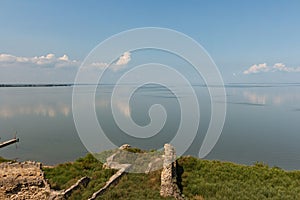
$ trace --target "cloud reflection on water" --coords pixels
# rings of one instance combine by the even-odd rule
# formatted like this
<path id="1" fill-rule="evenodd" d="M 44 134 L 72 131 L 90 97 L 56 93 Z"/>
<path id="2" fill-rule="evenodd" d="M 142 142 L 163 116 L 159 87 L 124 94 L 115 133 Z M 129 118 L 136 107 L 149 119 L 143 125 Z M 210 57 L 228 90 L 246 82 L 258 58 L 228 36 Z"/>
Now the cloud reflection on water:
<path id="1" fill-rule="evenodd" d="M 60 114 L 66 117 L 70 115 L 71 111 L 71 106 L 66 104 L 60 104 L 54 105 L 56 104 L 49 105 L 45 104 L 31 105 L 17 105 L 10 104 L 6 105 L 0 106 L 0 118 L 9 119 L 17 116 L 32 115 L 40 116 L 49 117 L 53 118 Z"/>
<path id="2" fill-rule="evenodd" d="M 296 103 L 294 102 L 299 102 L 300 100 L 300 93 L 295 92 L 295 93 L 288 91 L 290 92 L 282 92 L 278 93 L 273 91 L 267 91 L 262 93 L 253 91 L 244 91 L 243 94 L 244 99 L 249 103 L 254 104 L 256 104 L 267 105 L 267 104 L 276 106 L 287 105 L 291 105 Z"/>

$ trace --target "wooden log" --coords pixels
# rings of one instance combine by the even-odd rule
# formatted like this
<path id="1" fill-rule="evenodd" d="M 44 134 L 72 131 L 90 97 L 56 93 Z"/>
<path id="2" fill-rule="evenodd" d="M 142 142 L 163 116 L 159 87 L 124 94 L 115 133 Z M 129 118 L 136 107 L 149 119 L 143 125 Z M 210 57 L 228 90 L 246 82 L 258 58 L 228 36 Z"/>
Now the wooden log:
<path id="1" fill-rule="evenodd" d="M 15 143 L 18 142 L 19 142 L 19 138 L 16 138 L 9 140 L 2 143 L 0 143 L 0 148 L 2 148 Z"/>

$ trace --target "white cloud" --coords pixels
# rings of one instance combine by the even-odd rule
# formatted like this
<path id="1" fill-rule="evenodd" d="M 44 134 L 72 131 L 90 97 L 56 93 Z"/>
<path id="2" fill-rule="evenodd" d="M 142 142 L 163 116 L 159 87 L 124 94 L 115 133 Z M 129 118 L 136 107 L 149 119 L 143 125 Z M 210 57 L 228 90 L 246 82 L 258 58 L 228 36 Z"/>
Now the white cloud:
<path id="1" fill-rule="evenodd" d="M 67 67 L 78 67 L 80 63 L 81 62 L 79 62 L 75 60 L 70 60 L 68 56 L 66 55 L 60 56 L 62 57 L 57 57 L 53 54 L 49 54 L 40 56 L 30 57 L 21 57 L 13 55 L 7 54 L 0 54 L 0 67 L 20 66 L 24 66 L 24 65 L 32 67 L 52 67 L 56 68 Z"/>
<path id="2" fill-rule="evenodd" d="M 14 62 L 16 61 L 16 57 L 12 55 L 6 54 L 0 54 L 0 62 L 5 62 L 9 63 Z M 20 57 L 21 61 L 20 59 L 19 62 L 22 62 L 22 60 Z"/>
<path id="3" fill-rule="evenodd" d="M 254 74 L 266 72 L 300 72 L 300 67 L 287 67 L 285 64 L 281 63 L 276 63 L 272 66 L 269 66 L 265 63 L 261 63 L 263 64 L 257 64 L 253 65 L 243 72 L 243 74 L 247 74 L 246 75 L 250 74 Z"/>
<path id="4" fill-rule="evenodd" d="M 282 63 L 276 63 L 273 67 L 273 69 L 278 71 L 293 72 L 300 72 L 300 67 L 292 68 L 294 67 L 287 67 Z"/>
<path id="5" fill-rule="evenodd" d="M 57 58 L 60 60 L 65 61 L 69 61 L 69 57 L 66 55 L 62 55 L 64 56 Z"/>
<path id="6" fill-rule="evenodd" d="M 258 64 L 253 65 L 248 69 L 243 72 L 245 74 L 257 73 L 262 72 L 266 72 L 270 70 L 270 69 L 267 65 L 266 63 L 262 63 L 264 64 L 260 64 L 256 65 Z"/>
<path id="7" fill-rule="evenodd" d="M 48 54 L 36 56 L 16 56 L 16 55 L 1 53 L 0 51 L 0 83 L 48 83 L 73 82 L 75 79 L 77 71 L 81 65 L 81 61 L 71 59 L 68 55 L 62 55 Z M 100 70 L 107 68 L 113 72 L 120 70 L 126 67 L 131 58 L 130 57 L 130 52 L 126 52 L 113 63 L 109 65 L 104 61 L 100 60 L 95 60 L 94 62 L 84 66 L 83 70 L 87 70 L 88 75 L 92 77 L 96 75 L 95 71 Z"/>
<path id="8" fill-rule="evenodd" d="M 128 64 L 131 59 L 131 53 L 129 52 L 124 52 L 123 54 L 118 60 L 115 64 L 118 65 L 124 65 Z"/>
<path id="9" fill-rule="evenodd" d="M 110 65 L 108 63 L 102 62 L 94 62 L 90 64 L 86 64 L 83 69 L 86 70 L 104 70 L 108 65 L 110 70 L 111 69 L 113 71 L 117 71 L 124 68 L 126 64 L 128 64 L 130 62 L 131 58 L 131 53 L 129 52 L 124 52 L 122 56 L 120 56 L 118 60 Z"/>
<path id="10" fill-rule="evenodd" d="M 58 57 L 54 54 L 50 54 L 39 56 L 29 57 L 25 57 L 17 56 L 9 54 L 0 54 L 0 67 L 10 67 L 14 66 L 19 67 L 25 66 L 30 67 L 53 68 L 77 67 L 81 65 L 80 61 L 75 60 L 71 60 L 68 56 L 69 55 L 64 55 L 60 57 Z M 111 64 L 109 68 L 114 71 L 117 71 L 121 69 L 127 64 L 130 62 L 131 58 L 131 53 L 129 52 L 124 52 L 115 63 Z M 84 68 L 87 69 L 103 69 L 108 66 L 108 64 L 104 62 L 95 62 Z"/>
<path id="11" fill-rule="evenodd" d="M 287 69 L 287 67 L 282 63 L 276 63 L 273 67 L 273 68 L 278 70 L 281 71 L 286 71 Z"/>

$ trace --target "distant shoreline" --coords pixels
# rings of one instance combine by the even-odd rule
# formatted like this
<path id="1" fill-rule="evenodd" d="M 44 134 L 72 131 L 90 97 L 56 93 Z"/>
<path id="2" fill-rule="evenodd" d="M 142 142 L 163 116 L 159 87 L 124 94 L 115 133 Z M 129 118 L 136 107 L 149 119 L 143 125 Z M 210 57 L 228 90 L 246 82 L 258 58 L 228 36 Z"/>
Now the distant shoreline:
<path id="1" fill-rule="evenodd" d="M 0 88 L 3 87 L 69 87 L 74 85 L 72 84 L 0 84 Z"/>
<path id="2" fill-rule="evenodd" d="M 97 85 L 114 86 L 117 84 L 113 83 L 36 83 L 38 84 L 32 83 L 0 83 L 0 88 L 3 87 L 54 87 L 62 87 L 83 86 L 93 86 Z M 224 83 L 224 85 L 209 85 L 209 86 L 205 84 L 192 84 L 192 86 L 209 87 L 218 87 L 233 88 L 238 87 L 238 88 L 242 87 L 243 88 L 264 87 L 289 87 L 293 86 L 300 87 L 300 83 L 299 82 L 295 82 L 287 83 L 283 82 L 285 83 Z M 124 85 L 135 85 L 134 83 L 130 83 L 128 84 L 121 84 Z"/>

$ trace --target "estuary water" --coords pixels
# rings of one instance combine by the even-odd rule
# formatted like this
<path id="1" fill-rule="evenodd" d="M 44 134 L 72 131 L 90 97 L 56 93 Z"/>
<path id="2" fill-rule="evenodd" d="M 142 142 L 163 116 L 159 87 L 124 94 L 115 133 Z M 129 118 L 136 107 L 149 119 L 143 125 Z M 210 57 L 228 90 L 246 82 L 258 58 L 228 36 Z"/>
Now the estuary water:
<path id="1" fill-rule="evenodd" d="M 300 169 L 300 84 L 229 84 L 225 86 L 227 97 L 227 110 L 225 124 L 221 135 L 213 150 L 204 158 L 228 161 L 244 164 L 252 164 L 257 161 L 266 163 L 270 166 L 277 166 L 289 170 Z M 15 159 L 19 161 L 28 160 L 36 160 L 50 165 L 68 161 L 72 161 L 88 152 L 77 133 L 72 112 L 72 86 L 64 87 L 0 87 L 0 142 L 13 138 L 16 132 L 20 141 L 17 145 L 13 145 L 0 149 L 0 156 L 10 159 Z M 130 143 L 134 146 L 147 149 L 161 148 L 164 143 L 171 140 L 179 126 L 181 118 L 180 103 L 180 98 L 191 98 L 185 93 L 176 96 L 171 92 L 179 88 L 170 89 L 157 85 L 147 85 L 136 90 L 128 104 L 121 101 L 113 105 L 125 118 L 130 118 L 140 126 L 147 126 L 151 121 L 148 112 L 151 105 L 158 104 L 163 106 L 167 114 L 167 118 L 163 127 L 159 133 L 160 137 L 153 137 L 145 143 L 143 138 L 132 140 L 127 140 L 122 131 L 114 122 L 110 102 L 113 85 L 100 85 L 97 90 L 95 96 L 95 105 L 97 117 L 100 124 L 110 140 L 117 146 L 126 143 Z M 197 136 L 185 153 L 197 156 L 211 117 L 211 106 L 210 97 L 206 86 L 194 86 L 199 102 L 201 118 Z M 84 85 L 81 90 L 83 95 L 93 93 L 92 86 Z M 190 134 L 188 129 L 185 134 Z M 103 141 L 99 141 L 100 146 Z M 129 85 L 125 87 L 133 87 Z"/>

